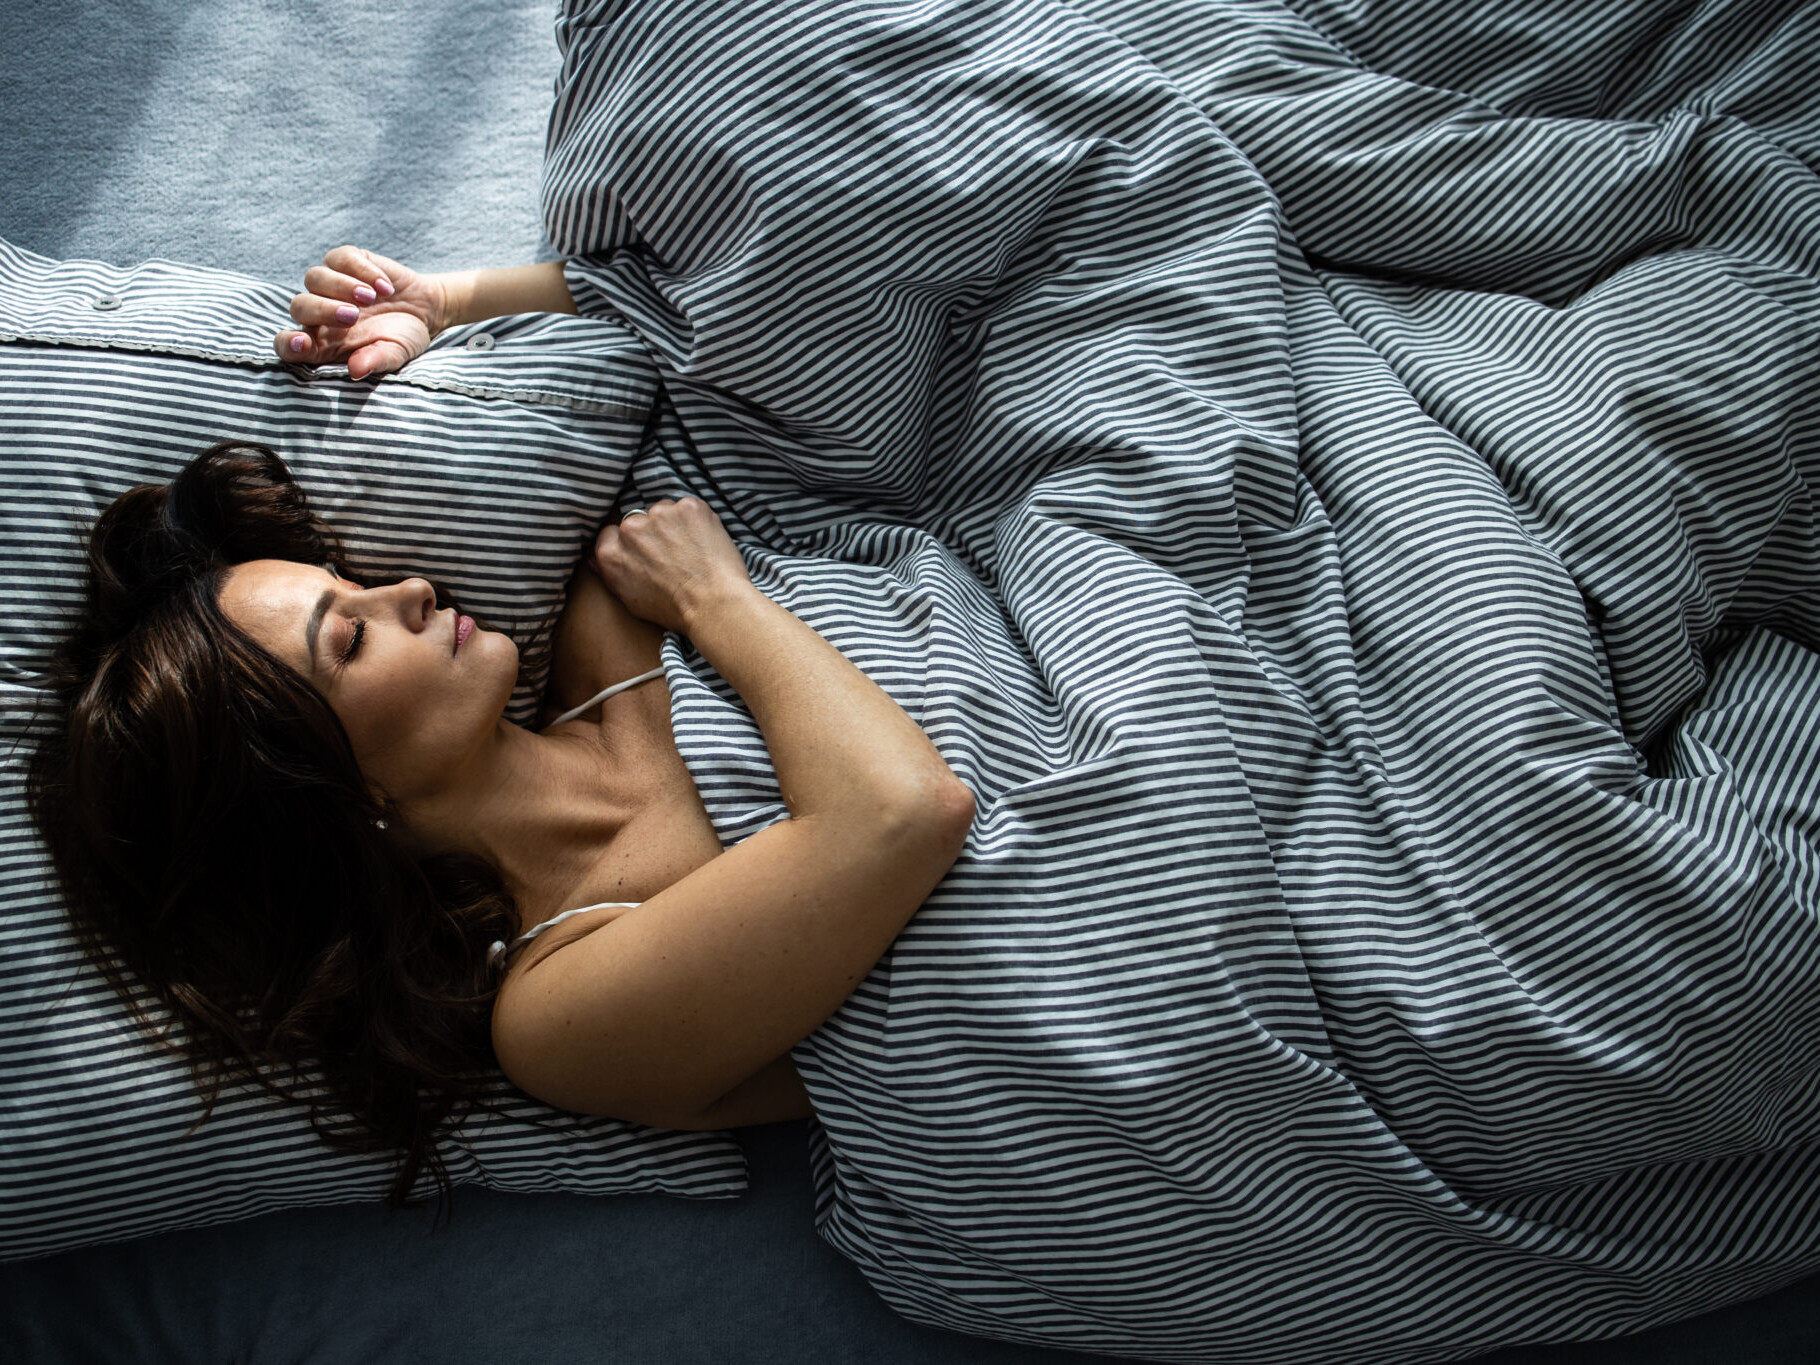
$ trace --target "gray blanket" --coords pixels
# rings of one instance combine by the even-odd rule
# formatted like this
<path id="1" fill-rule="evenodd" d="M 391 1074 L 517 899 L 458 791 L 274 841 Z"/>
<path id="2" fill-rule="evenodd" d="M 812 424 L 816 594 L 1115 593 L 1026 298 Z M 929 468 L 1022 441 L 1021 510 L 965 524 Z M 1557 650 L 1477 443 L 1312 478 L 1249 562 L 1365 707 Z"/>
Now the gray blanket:
<path id="1" fill-rule="evenodd" d="M 654 2 L 569 7 L 545 217 L 583 305 L 623 314 L 659 356 L 671 405 L 634 470 L 640 496 L 706 495 L 744 543 L 760 585 L 832 638 L 918 717 L 980 799 L 968 852 L 851 1000 L 795 1053 L 827 1135 L 817 1170 L 821 1228 L 910 1317 L 1013 1339 L 1187 1361 L 1415 1360 L 1516 1339 L 1622 1331 L 1758 1291 L 1820 1262 L 1820 376 L 1820 113 L 1814 8 L 1708 7 L 1686 24 L 1653 23 L 1653 8 L 1532 4 L 1472 29 L 1451 6 L 1409 7 L 1380 25 L 1344 4 L 835 5 L 746 12 Z M 783 814 L 757 730 L 724 683 L 671 642 L 677 738 L 723 838 L 737 839 Z"/>

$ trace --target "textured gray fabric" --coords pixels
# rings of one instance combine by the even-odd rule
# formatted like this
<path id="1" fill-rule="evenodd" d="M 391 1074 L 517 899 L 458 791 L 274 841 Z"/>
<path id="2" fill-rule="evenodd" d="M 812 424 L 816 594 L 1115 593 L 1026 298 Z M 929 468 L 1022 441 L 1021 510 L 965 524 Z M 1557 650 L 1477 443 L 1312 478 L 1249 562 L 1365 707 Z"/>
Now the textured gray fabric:
<path id="1" fill-rule="evenodd" d="M 429 0 L 375 6 L 343 0 L 297 6 L 237 0 L 216 4 L 162 4 L 152 0 L 28 0 L 0 6 L 0 62 L 5 118 L 0 147 L 0 237 L 44 255 L 132 264 L 155 256 L 230 269 L 292 285 L 329 245 L 356 240 L 430 270 L 518 262 L 534 258 L 542 241 L 536 202 L 543 132 L 557 66 L 550 0 L 499 0 L 482 6 Z"/>

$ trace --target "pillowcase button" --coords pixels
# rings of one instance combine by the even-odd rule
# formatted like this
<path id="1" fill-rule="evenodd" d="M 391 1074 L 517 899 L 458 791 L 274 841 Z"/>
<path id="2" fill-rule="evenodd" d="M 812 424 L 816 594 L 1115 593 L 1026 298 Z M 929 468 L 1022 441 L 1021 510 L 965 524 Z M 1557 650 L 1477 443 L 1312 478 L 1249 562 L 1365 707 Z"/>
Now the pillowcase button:
<path id="1" fill-rule="evenodd" d="M 91 307 L 98 311 L 111 311 L 119 309 L 122 305 L 122 300 L 117 296 L 110 294 L 104 294 L 94 297 L 91 301 Z"/>

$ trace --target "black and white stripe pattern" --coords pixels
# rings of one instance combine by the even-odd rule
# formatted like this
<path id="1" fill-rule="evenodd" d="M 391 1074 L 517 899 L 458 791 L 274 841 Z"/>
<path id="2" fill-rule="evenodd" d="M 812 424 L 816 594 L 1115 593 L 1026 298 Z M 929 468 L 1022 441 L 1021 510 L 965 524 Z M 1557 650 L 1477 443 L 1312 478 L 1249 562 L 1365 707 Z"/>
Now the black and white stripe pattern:
<path id="1" fill-rule="evenodd" d="M 402 377 L 355 385 L 340 371 L 313 375 L 278 365 L 268 341 L 285 316 L 285 291 L 219 272 L 154 263 L 128 272 L 86 262 L 51 262 L 0 243 L 0 657 L 0 1171 L 0 1260 L 255 1214 L 290 1205 L 377 1199 L 390 1181 L 388 1160 L 330 1152 L 314 1137 L 301 1110 L 252 1091 L 228 1094 L 205 1125 L 187 1071 L 139 1037 L 109 987 L 78 955 L 24 808 L 22 783 L 40 668 L 82 592 L 82 530 L 116 494 L 136 483 L 167 479 L 209 441 L 228 436 L 267 442 L 287 458 L 353 553 L 351 573 L 431 575 L 496 623 L 534 625 L 558 599 L 581 547 L 611 506 L 643 429 L 656 385 L 641 344 L 612 322 L 567 318 L 504 319 L 446 337 Z M 482 1117 L 461 1128 L 444 1147 L 452 1177 L 501 1189 L 729 1196 L 744 1189 L 743 1157 L 727 1135 L 664 1132 L 559 1113 L 518 1096 L 504 1122 Z"/>
<path id="2" fill-rule="evenodd" d="M 625 318 L 656 355 L 668 401 L 632 475 L 642 497 L 698 492 L 735 528 L 761 585 L 840 646 L 917 716 L 980 800 L 963 859 L 844 1008 L 794 1052 L 822 1124 L 816 1155 L 820 1229 L 907 1316 L 992 1336 L 1176 1361 L 1412 1361 L 1632 1330 L 1770 1288 L 1820 1264 L 1820 191 L 1812 7 L 1701 6 L 1731 41 L 1688 45 L 1634 3 L 1617 20 L 1650 79 L 1614 108 L 1549 93 L 1612 7 L 1498 6 L 1509 42 L 1494 55 L 1452 41 L 1453 9 L 1390 28 L 1388 71 L 1362 61 L 1376 6 L 1233 3 L 571 3 L 545 177 L 546 223 L 584 308 Z M 719 679 L 672 641 L 675 733 L 724 839 L 740 838 L 783 813 L 759 735 Z"/>

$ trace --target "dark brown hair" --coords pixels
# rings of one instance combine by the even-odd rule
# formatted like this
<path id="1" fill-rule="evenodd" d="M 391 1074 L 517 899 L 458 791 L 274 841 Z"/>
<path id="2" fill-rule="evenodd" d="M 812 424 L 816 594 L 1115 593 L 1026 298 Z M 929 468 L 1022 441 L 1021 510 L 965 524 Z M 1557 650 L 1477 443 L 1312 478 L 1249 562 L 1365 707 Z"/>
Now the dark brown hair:
<path id="1" fill-rule="evenodd" d="M 308 681 L 232 625 L 217 602 L 226 569 L 257 558 L 340 564 L 341 547 L 276 454 L 261 446 L 223 441 L 203 452 L 168 485 L 141 485 L 120 496 L 100 517 L 89 540 L 87 599 L 76 628 L 55 656 L 50 679 L 59 713 L 33 757 L 28 794 L 83 944 L 146 1031 L 187 1056 L 210 1113 L 224 1081 L 247 1079 L 310 1106 L 311 1125 L 335 1147 L 400 1152 L 389 1201 L 402 1206 L 426 1165 L 444 1199 L 452 1186 L 435 1138 L 498 1090 L 488 1027 L 495 988 L 484 945 L 517 932 L 515 905 L 492 863 L 469 855 L 419 857 L 375 822 L 396 816 L 370 793 L 337 715 Z M 180 1023 L 175 1044 L 155 1027 L 130 990 L 134 977 L 150 988 Z"/>

